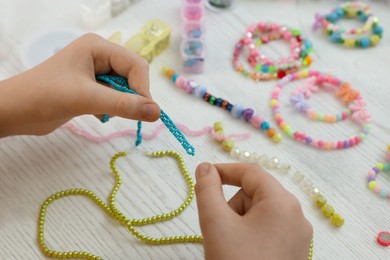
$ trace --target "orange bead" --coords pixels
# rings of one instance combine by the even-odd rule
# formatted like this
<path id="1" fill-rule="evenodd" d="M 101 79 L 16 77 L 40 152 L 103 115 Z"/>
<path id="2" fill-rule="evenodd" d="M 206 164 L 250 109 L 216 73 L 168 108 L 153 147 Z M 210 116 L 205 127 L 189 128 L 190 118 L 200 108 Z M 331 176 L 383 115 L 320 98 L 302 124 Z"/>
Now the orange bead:
<path id="1" fill-rule="evenodd" d="M 267 134 L 269 137 L 273 137 L 274 136 L 276 132 L 274 128 L 270 128 L 267 130 Z"/>
<path id="2" fill-rule="evenodd" d="M 172 78 L 172 77 L 175 73 L 175 71 L 171 69 L 167 71 L 167 77 Z"/>

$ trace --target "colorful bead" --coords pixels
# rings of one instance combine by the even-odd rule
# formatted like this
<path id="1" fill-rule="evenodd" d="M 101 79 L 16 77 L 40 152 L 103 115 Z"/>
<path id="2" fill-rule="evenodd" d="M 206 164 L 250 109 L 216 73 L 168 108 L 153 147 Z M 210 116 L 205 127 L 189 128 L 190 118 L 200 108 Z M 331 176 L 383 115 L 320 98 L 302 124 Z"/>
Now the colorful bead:
<path id="1" fill-rule="evenodd" d="M 335 213 L 331 216 L 331 220 L 333 224 L 337 227 L 339 227 L 343 225 L 344 223 L 344 219 L 339 213 Z"/>
<path id="2" fill-rule="evenodd" d="M 325 31 L 331 41 L 337 44 L 342 44 L 346 47 L 350 48 L 355 47 L 367 48 L 371 46 L 376 46 L 382 37 L 383 29 L 378 24 L 378 19 L 373 15 L 371 10 L 365 3 L 357 2 L 348 2 L 332 10 L 331 13 L 325 15 L 315 14 L 315 22 L 313 25 L 313 31 L 321 27 Z M 354 28 L 347 30 L 335 25 L 336 22 L 345 17 L 352 18 L 356 17 L 365 24 L 360 28 Z M 368 34 L 370 31 L 372 36 L 363 36 L 360 38 L 356 38 L 356 35 Z"/>
<path id="3" fill-rule="evenodd" d="M 385 247 L 390 246 L 390 232 L 384 231 L 380 232 L 379 232 L 377 237 L 377 241 L 380 245 L 385 246 Z"/>
<path id="4" fill-rule="evenodd" d="M 256 81 L 273 80 L 284 77 L 288 73 L 300 70 L 300 69 L 311 65 L 312 59 L 309 55 L 312 51 L 312 45 L 310 41 L 302 37 L 300 30 L 295 30 L 286 26 L 273 23 L 268 23 L 261 22 L 249 26 L 245 34 L 235 46 L 233 57 L 233 66 L 235 70 L 244 76 Z M 289 57 L 280 59 L 279 61 L 274 61 L 264 55 L 257 47 L 264 45 L 273 40 L 276 40 L 281 39 L 287 41 L 290 45 L 290 53 Z M 244 51 L 249 54 L 246 58 L 252 71 L 243 67 L 240 56 Z"/>
<path id="5" fill-rule="evenodd" d="M 377 163 L 377 165 L 370 170 L 369 169 L 367 180 L 369 189 L 377 193 L 380 197 L 385 198 L 389 198 L 390 200 L 390 190 L 382 187 L 381 186 L 377 184 L 376 179 L 377 175 L 382 171 L 390 172 L 390 163 Z"/>
<path id="6" fill-rule="evenodd" d="M 244 121 L 250 123 L 254 127 L 258 129 L 261 128 L 264 132 L 271 128 L 269 122 L 265 121 L 263 116 L 254 114 L 254 110 L 250 108 L 246 108 L 238 104 L 234 105 L 223 99 L 218 97 L 216 97 L 207 92 L 207 90 L 205 87 L 201 86 L 193 81 L 192 81 L 191 85 L 194 86 L 194 91 L 185 91 L 189 94 L 193 94 L 198 97 L 202 99 L 212 105 L 220 107 L 230 112 L 231 112 L 232 116 L 238 119 L 244 119 Z M 275 132 L 275 135 L 269 136 L 275 143 L 279 143 L 283 137 L 280 134 Z M 165 76 L 169 77 L 167 73 L 172 72 L 173 74 L 177 74 L 172 70 L 167 67 L 163 67 L 162 71 Z M 178 76 L 177 80 L 179 77 L 185 86 L 189 80 L 182 76 Z"/>
<path id="7" fill-rule="evenodd" d="M 334 209 L 333 206 L 332 206 L 328 204 L 324 204 L 326 205 L 322 206 L 321 210 L 323 214 L 326 218 L 330 218 L 334 213 Z"/>
<path id="8" fill-rule="evenodd" d="M 296 73 L 293 73 L 279 80 L 271 96 L 271 106 L 275 120 L 281 129 L 290 137 L 305 144 L 313 146 L 320 149 L 344 149 L 356 146 L 362 142 L 370 131 L 371 127 L 371 117 L 365 108 L 366 105 L 363 101 L 363 99 L 357 91 L 351 88 L 349 84 L 340 80 L 328 73 L 322 73 L 318 71 L 311 71 L 307 70 Z M 300 110 L 304 107 L 303 111 L 312 119 L 328 122 L 336 122 L 337 117 L 338 118 L 346 119 L 350 114 L 351 119 L 359 125 L 361 126 L 361 130 L 353 137 L 346 140 L 336 141 L 318 140 L 306 134 L 294 130 L 282 116 L 280 111 L 279 98 L 281 90 L 288 84 L 293 81 L 309 78 L 313 82 L 317 82 L 326 83 L 336 88 L 337 94 L 343 102 L 347 104 L 348 109 L 340 114 L 336 115 L 322 115 L 314 111 L 306 104 L 303 103 L 305 95 L 309 97 L 312 93 L 316 91 L 317 86 L 309 85 L 299 88 L 297 92 L 302 96 L 298 99 L 295 95 L 294 102 L 294 106 L 299 105 Z"/>

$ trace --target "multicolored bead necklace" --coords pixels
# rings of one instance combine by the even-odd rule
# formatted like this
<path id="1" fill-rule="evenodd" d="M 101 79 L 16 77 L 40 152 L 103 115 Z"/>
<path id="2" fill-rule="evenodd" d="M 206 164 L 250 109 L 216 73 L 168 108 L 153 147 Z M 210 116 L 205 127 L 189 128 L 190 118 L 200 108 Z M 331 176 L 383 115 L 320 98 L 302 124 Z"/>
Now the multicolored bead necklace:
<path id="1" fill-rule="evenodd" d="M 245 76 L 256 81 L 281 79 L 287 74 L 300 70 L 303 67 L 307 67 L 312 63 L 312 59 L 309 55 L 312 51 L 312 45 L 310 41 L 304 38 L 299 30 L 289 28 L 289 27 L 275 23 L 258 22 L 260 23 L 249 26 L 243 38 L 241 38 L 235 47 L 233 58 L 233 66 L 236 71 Z M 286 41 L 290 44 L 290 54 L 288 58 L 284 58 L 278 61 L 274 61 L 262 54 L 257 47 L 259 47 L 268 43 L 273 40 L 277 40 L 282 39 Z M 247 70 L 240 60 L 241 53 L 246 49 L 249 55 L 246 59 L 253 71 Z"/>
<path id="2" fill-rule="evenodd" d="M 234 143 L 232 139 L 227 138 L 225 139 L 216 139 L 217 142 L 221 144 L 224 151 L 229 152 L 232 158 L 238 159 L 244 162 L 250 162 L 258 164 L 266 169 L 278 172 L 283 174 L 287 174 L 291 171 L 291 166 L 286 163 L 282 163 L 278 158 L 274 157 L 269 157 L 264 154 L 258 155 L 258 153 L 245 151 L 235 147 Z M 345 220 L 341 214 L 335 212 L 333 206 L 328 203 L 325 197 L 309 178 L 305 177 L 304 174 L 297 170 L 292 177 L 294 182 L 299 185 L 302 189 L 313 201 L 316 206 L 321 209 L 322 213 L 326 218 L 330 218 L 333 225 L 339 227 L 343 225 Z M 225 133 L 224 132 L 221 121 L 214 123 L 214 132 L 221 136 Z"/>
<path id="3" fill-rule="evenodd" d="M 343 45 L 350 48 L 355 47 L 359 47 L 366 48 L 372 46 L 376 46 L 382 38 L 383 30 L 378 24 L 378 18 L 372 15 L 372 11 L 365 3 L 357 2 L 348 2 L 341 5 L 341 6 L 334 9 L 328 14 L 324 15 L 318 14 L 314 15 L 316 20 L 313 26 L 313 30 L 316 30 L 322 27 L 324 31 L 332 42 Z M 361 28 L 347 30 L 335 25 L 336 22 L 345 17 L 349 18 L 353 18 L 357 17 L 360 21 L 364 22 L 364 26 Z"/>
<path id="4" fill-rule="evenodd" d="M 162 73 L 174 82 L 176 86 L 182 89 L 189 94 L 193 94 L 198 97 L 202 99 L 212 105 L 223 108 L 231 113 L 233 117 L 240 119 L 242 118 L 245 122 L 251 123 L 256 129 L 260 129 L 266 132 L 268 137 L 272 139 L 275 143 L 279 143 L 282 138 L 281 134 L 276 132 L 276 130 L 270 126 L 269 122 L 265 121 L 264 117 L 258 114 L 256 115 L 254 114 L 254 110 L 250 108 L 245 108 L 240 105 L 234 105 L 224 99 L 215 96 L 209 93 L 205 87 L 192 80 L 187 79 L 186 77 L 177 73 L 173 70 L 167 67 L 163 67 Z"/>
<path id="5" fill-rule="evenodd" d="M 278 82 L 275 89 L 272 94 L 271 101 L 271 105 L 275 121 L 279 126 L 287 135 L 295 140 L 320 149 L 343 149 L 355 146 L 364 141 L 371 128 L 371 118 L 365 108 L 365 104 L 360 94 L 355 90 L 350 87 L 349 83 L 344 82 L 329 74 L 316 71 L 303 70 L 299 72 L 288 75 Z M 356 135 L 347 139 L 338 141 L 329 141 L 316 139 L 299 131 L 295 131 L 289 123 L 282 117 L 279 102 L 279 96 L 282 89 L 290 82 L 302 79 L 309 78 L 314 77 L 316 84 L 321 84 L 326 83 L 335 89 L 339 98 L 347 105 L 352 114 L 351 115 L 352 119 L 363 128 L 356 134 Z M 343 114 L 334 116 L 320 114 L 310 110 L 304 99 L 304 94 L 301 92 L 298 100 L 296 95 L 293 100 L 294 106 L 299 108 L 302 111 L 309 111 L 309 117 L 317 119 L 320 121 L 331 122 L 339 121 L 345 118 Z"/>
<path id="6" fill-rule="evenodd" d="M 160 118 L 169 130 L 179 142 L 185 150 L 189 155 L 194 155 L 196 149 L 188 142 L 183 134 L 177 128 L 173 122 L 165 112 L 161 110 Z M 138 94 L 130 88 L 127 82 L 126 78 L 120 76 L 108 75 L 99 75 L 95 78 L 102 82 L 104 82 L 110 85 L 119 91 L 134 94 Z M 137 134 L 136 147 L 140 144 L 142 140 L 141 130 L 142 126 L 142 122 L 138 120 L 137 129 Z M 108 115 L 103 115 L 103 122 L 108 121 L 109 117 Z"/>
<path id="7" fill-rule="evenodd" d="M 189 189 L 187 197 L 183 203 L 176 209 L 170 212 L 154 216 L 141 219 L 129 219 L 116 207 L 116 195 L 119 190 L 122 180 L 118 170 L 115 165 L 116 160 L 127 155 L 125 152 L 119 152 L 110 160 L 110 166 L 115 178 L 115 184 L 108 198 L 109 203 L 106 203 L 93 192 L 87 189 L 81 188 L 70 189 L 56 193 L 46 199 L 41 208 L 38 223 L 38 243 L 41 250 L 47 257 L 62 259 L 69 259 L 76 258 L 80 259 L 101 260 L 101 257 L 88 252 L 76 251 L 61 252 L 56 250 L 50 249 L 45 240 L 45 234 L 44 230 L 45 226 L 46 213 L 49 205 L 55 201 L 64 197 L 80 195 L 87 197 L 100 207 L 108 216 L 114 219 L 124 226 L 138 239 L 148 244 L 154 245 L 180 243 L 201 243 L 204 239 L 199 235 L 189 235 L 154 238 L 143 234 L 134 227 L 147 225 L 169 220 L 181 214 L 188 206 L 191 203 L 194 196 L 194 183 L 185 166 L 184 160 L 180 154 L 176 152 L 168 150 L 169 151 L 154 152 L 148 155 L 154 158 L 168 156 L 176 160 Z"/>

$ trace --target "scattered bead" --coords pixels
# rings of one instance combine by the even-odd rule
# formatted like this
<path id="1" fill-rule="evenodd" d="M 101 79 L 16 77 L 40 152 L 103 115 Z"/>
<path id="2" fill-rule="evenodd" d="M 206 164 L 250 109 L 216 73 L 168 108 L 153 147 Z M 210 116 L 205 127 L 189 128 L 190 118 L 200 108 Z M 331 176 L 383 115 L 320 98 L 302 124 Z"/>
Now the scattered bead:
<path id="1" fill-rule="evenodd" d="M 390 232 L 384 231 L 380 232 L 379 232 L 377 237 L 377 241 L 380 245 L 385 246 L 385 247 L 390 246 Z"/>

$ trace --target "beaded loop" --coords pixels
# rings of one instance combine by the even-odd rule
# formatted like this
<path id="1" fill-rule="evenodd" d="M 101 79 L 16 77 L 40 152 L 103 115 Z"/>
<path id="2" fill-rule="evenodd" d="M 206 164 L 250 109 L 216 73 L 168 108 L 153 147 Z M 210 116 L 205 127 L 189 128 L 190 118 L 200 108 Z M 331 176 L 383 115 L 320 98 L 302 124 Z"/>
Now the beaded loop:
<path id="1" fill-rule="evenodd" d="M 316 71 L 303 70 L 299 72 L 288 75 L 278 82 L 271 98 L 271 105 L 275 120 L 281 129 L 290 137 L 307 145 L 310 145 L 320 149 L 340 149 L 349 148 L 357 145 L 365 139 L 371 128 L 371 117 L 365 108 L 365 104 L 363 99 L 357 91 L 351 88 L 347 82 L 344 82 L 329 74 Z M 337 90 L 337 94 L 352 112 L 351 118 L 358 124 L 362 126 L 362 128 L 356 135 L 345 140 L 335 141 L 326 141 L 312 138 L 304 133 L 294 130 L 288 122 L 282 117 L 279 102 L 279 96 L 282 89 L 284 87 L 291 82 L 309 77 L 315 77 L 323 82 L 326 82 L 333 86 Z M 323 119 L 330 122 L 337 121 L 337 118 L 332 118 Z"/>
<path id="2" fill-rule="evenodd" d="M 193 94 L 198 97 L 202 99 L 211 105 L 215 106 L 220 107 L 230 112 L 233 117 L 240 119 L 251 124 L 255 128 L 260 129 L 266 132 L 271 139 L 276 143 L 280 142 L 282 138 L 281 134 L 276 132 L 274 128 L 270 127 L 270 123 L 265 120 L 263 116 L 258 114 L 256 115 L 254 114 L 254 110 L 250 108 L 245 108 L 240 105 L 234 105 L 224 99 L 215 96 L 208 92 L 206 87 L 199 84 L 192 80 L 188 79 L 182 75 L 180 75 L 173 70 L 169 68 L 164 66 L 162 70 L 163 74 L 174 82 L 177 87 L 182 89 L 189 94 Z"/>
<path id="3" fill-rule="evenodd" d="M 169 130 L 179 142 L 189 155 L 195 155 L 195 148 L 189 143 L 185 137 L 165 112 L 161 110 L 160 118 L 165 125 L 166 125 Z M 99 75 L 95 77 L 98 80 L 109 84 L 119 91 L 134 94 L 138 94 L 130 88 L 127 82 L 126 78 L 120 76 L 106 75 Z M 141 143 L 142 139 L 141 130 L 142 124 L 140 120 L 137 125 L 137 134 L 136 147 Z"/>
<path id="4" fill-rule="evenodd" d="M 136 238 L 148 244 L 154 245 L 180 243 L 199 243 L 203 242 L 203 237 L 199 235 L 189 235 L 154 238 L 144 235 L 135 229 L 136 226 L 141 226 L 169 220 L 181 214 L 188 206 L 191 203 L 194 196 L 194 183 L 185 165 L 184 160 L 180 154 L 173 151 L 168 150 L 166 151 L 154 152 L 149 155 L 153 158 L 157 158 L 167 156 L 174 158 L 177 162 L 180 170 L 188 186 L 188 192 L 187 197 L 183 203 L 177 208 L 171 212 L 141 219 L 129 219 L 116 207 L 116 195 L 122 183 L 121 175 L 115 165 L 116 160 L 127 155 L 125 152 L 119 152 L 110 160 L 110 166 L 115 179 L 115 184 L 108 198 L 109 204 L 106 203 L 93 192 L 87 189 L 81 188 L 70 189 L 56 193 L 47 198 L 40 208 L 38 227 L 38 243 L 41 250 L 47 257 L 62 259 L 67 259 L 78 258 L 94 260 L 102 260 L 103 258 L 88 252 L 78 251 L 73 251 L 63 252 L 50 249 L 46 243 L 44 231 L 46 215 L 48 206 L 53 202 L 64 197 L 79 195 L 87 197 L 100 207 L 106 214 L 128 229 Z"/>
<path id="5" fill-rule="evenodd" d="M 285 75 L 299 70 L 303 67 L 308 67 L 312 62 L 312 58 L 308 55 L 313 51 L 311 42 L 302 36 L 300 31 L 286 26 L 273 23 L 259 22 L 259 23 L 249 26 L 243 38 L 242 37 L 235 46 L 233 58 L 233 65 L 235 70 L 244 76 L 252 79 L 256 81 L 265 80 L 273 80 L 283 78 Z M 257 47 L 264 45 L 273 40 L 277 40 L 282 39 L 286 41 L 290 44 L 290 54 L 288 58 L 283 58 L 277 61 L 274 61 L 262 54 Z M 240 55 L 245 50 L 249 53 L 248 57 L 246 59 L 253 71 L 245 69 L 240 59 Z"/>
<path id="6" fill-rule="evenodd" d="M 382 38 L 383 30 L 378 24 L 378 18 L 373 15 L 371 10 L 365 3 L 357 2 L 347 2 L 336 8 L 326 15 L 316 14 L 315 17 L 316 21 L 313 25 L 313 30 L 315 30 L 322 27 L 324 31 L 332 42 L 343 45 L 348 48 L 357 47 L 366 48 L 372 46 L 376 46 Z M 360 21 L 364 22 L 364 26 L 360 28 L 346 30 L 334 24 L 344 17 L 351 18 L 357 17 Z M 367 36 L 370 32 L 372 36 Z M 364 35 L 363 36 L 359 38 L 360 35 Z"/>

